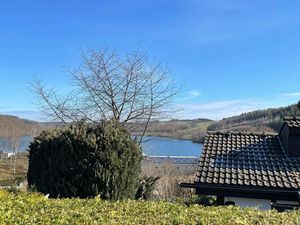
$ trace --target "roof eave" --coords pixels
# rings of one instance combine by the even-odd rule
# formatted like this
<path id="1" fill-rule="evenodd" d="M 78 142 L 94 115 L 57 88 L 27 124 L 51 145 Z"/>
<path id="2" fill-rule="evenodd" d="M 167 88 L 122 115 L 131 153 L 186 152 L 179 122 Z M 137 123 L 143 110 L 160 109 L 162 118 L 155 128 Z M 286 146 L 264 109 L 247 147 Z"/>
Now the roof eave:
<path id="1" fill-rule="evenodd" d="M 239 197 L 246 198 L 261 199 L 278 200 L 295 201 L 300 202 L 299 196 L 300 190 L 296 189 L 289 190 L 289 189 L 270 188 L 260 187 L 249 187 L 243 186 L 225 185 L 227 186 L 211 184 L 191 183 L 180 183 L 179 186 L 185 188 L 195 188 L 197 194 L 202 195 L 208 195 L 232 197 Z"/>

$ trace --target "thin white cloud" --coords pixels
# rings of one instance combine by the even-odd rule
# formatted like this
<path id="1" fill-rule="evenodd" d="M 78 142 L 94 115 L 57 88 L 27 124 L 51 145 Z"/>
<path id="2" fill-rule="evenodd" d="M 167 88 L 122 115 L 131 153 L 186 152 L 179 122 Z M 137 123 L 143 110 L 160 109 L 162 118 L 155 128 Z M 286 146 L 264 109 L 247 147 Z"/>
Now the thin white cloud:
<path id="1" fill-rule="evenodd" d="M 228 117 L 255 110 L 265 108 L 265 105 L 260 102 L 249 100 L 245 100 L 233 100 L 219 101 L 206 103 L 181 105 L 182 110 L 177 114 L 179 118 L 189 119 L 202 118 L 207 118 L 217 120 Z"/>
<path id="2" fill-rule="evenodd" d="M 264 109 L 282 107 L 297 103 L 300 99 L 300 92 L 291 92 L 287 93 L 283 93 L 273 96 L 269 96 L 268 98 L 260 99 L 252 100 L 254 99 L 237 99 L 231 100 L 217 101 L 205 103 L 193 103 L 182 105 L 180 107 L 181 111 L 177 114 L 178 118 L 184 119 L 207 118 L 217 120 L 228 117 L 239 115 L 243 113 Z"/>
<path id="3" fill-rule="evenodd" d="M 191 109 L 198 110 L 196 109 L 206 110 L 211 111 L 209 110 L 214 110 L 226 108 L 235 105 L 239 104 L 243 101 L 239 100 L 229 100 L 227 101 L 220 101 L 207 103 L 201 104 L 197 104 L 189 105 L 189 108 Z"/>
<path id="4" fill-rule="evenodd" d="M 200 96 L 201 94 L 202 93 L 198 90 L 192 90 L 188 91 L 188 97 L 195 98 Z"/>
<path id="5" fill-rule="evenodd" d="M 289 93 L 282 93 L 281 92 L 280 97 L 292 98 L 296 97 L 300 98 L 300 92 L 293 92 Z"/>
<path id="6" fill-rule="evenodd" d="M 202 93 L 198 90 L 190 90 L 186 92 L 186 94 L 182 97 L 178 99 L 179 102 L 183 102 L 189 100 L 198 98 Z"/>

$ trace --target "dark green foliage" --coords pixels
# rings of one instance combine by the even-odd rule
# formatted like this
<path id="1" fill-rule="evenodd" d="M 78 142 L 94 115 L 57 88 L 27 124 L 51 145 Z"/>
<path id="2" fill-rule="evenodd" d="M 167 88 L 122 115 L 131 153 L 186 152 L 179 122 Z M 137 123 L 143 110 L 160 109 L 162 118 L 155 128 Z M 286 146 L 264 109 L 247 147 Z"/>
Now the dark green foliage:
<path id="1" fill-rule="evenodd" d="M 137 190 L 135 198 L 137 199 L 141 199 L 145 200 L 150 199 L 151 196 L 155 186 L 156 182 L 159 178 L 160 177 L 149 176 L 145 176 L 141 179 L 140 184 Z"/>
<path id="2" fill-rule="evenodd" d="M 212 197 L 208 196 L 193 195 L 193 196 L 186 200 L 184 203 L 188 206 L 192 205 L 197 204 L 205 206 L 215 206 L 216 204 L 216 199 Z"/>
<path id="3" fill-rule="evenodd" d="M 102 122 L 96 125 L 81 123 L 66 129 L 58 129 L 51 131 L 42 132 L 29 146 L 29 158 L 28 181 L 29 186 L 34 185 L 37 191 L 50 195 L 50 197 L 78 197 L 85 198 L 100 195 L 101 198 L 115 200 L 129 198 L 134 198 L 139 182 L 138 178 L 140 174 L 140 165 L 142 157 L 142 153 L 140 147 L 131 138 L 129 133 L 120 125 L 116 122 Z"/>
<path id="4" fill-rule="evenodd" d="M 299 110 L 300 108 L 300 101 L 298 101 L 297 106 Z"/>

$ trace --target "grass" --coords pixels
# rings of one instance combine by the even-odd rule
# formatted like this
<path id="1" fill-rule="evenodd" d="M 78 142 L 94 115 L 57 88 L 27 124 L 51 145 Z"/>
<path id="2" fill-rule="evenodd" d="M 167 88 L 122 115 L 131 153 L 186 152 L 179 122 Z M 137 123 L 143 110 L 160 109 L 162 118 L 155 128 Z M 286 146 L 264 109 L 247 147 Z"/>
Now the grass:
<path id="1" fill-rule="evenodd" d="M 27 153 L 19 153 L 18 155 L 17 153 L 16 165 L 16 169 L 14 174 L 14 159 L 7 159 L 1 158 L 0 161 L 0 186 L 9 186 L 14 184 L 19 181 L 24 180 L 27 173 L 28 163 L 28 158 Z"/>

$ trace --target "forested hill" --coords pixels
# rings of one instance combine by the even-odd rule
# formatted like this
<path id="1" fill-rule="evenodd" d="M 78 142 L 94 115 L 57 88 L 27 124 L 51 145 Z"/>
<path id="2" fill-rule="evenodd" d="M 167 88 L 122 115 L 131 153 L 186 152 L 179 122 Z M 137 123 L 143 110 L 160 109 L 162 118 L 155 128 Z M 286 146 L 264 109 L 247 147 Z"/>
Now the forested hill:
<path id="1" fill-rule="evenodd" d="M 295 103 L 295 105 L 291 105 L 286 107 L 275 108 L 271 108 L 263 110 L 259 110 L 247 113 L 244 113 L 238 116 L 229 117 L 215 122 L 211 124 L 208 128 L 208 130 L 214 131 L 218 130 L 222 130 L 229 131 L 227 130 L 246 131 L 253 131 L 278 132 L 281 126 L 283 117 L 286 116 L 295 116 L 300 115 L 300 110 Z"/>
<path id="2" fill-rule="evenodd" d="M 206 135 L 207 128 L 213 121 L 208 119 L 202 118 L 197 119 L 189 120 L 178 120 L 174 119 L 169 121 L 150 121 L 146 135 L 166 137 L 181 139 L 188 139 L 192 140 L 196 142 L 203 142 Z M 143 124 L 135 124 L 132 130 L 132 134 L 137 135 L 141 135 L 144 128 Z"/>
<path id="3" fill-rule="evenodd" d="M 164 136 L 182 139 L 190 139 L 197 142 L 203 142 L 207 130 L 212 131 L 222 130 L 223 131 L 238 131 L 261 132 L 278 132 L 282 123 L 282 118 L 285 116 L 293 116 L 300 115 L 300 111 L 297 107 L 297 105 L 289 105 L 291 106 L 276 108 L 272 108 L 263 110 L 259 110 L 227 118 L 217 121 L 213 121 L 206 119 L 182 120 L 160 121 L 152 121 L 149 125 L 147 135 Z M 36 135 L 43 130 L 55 127 L 55 125 L 50 123 L 40 123 L 19 118 L 14 116 L 0 115 L 0 137 L 11 136 Z M 135 126 L 133 134 L 138 135 L 142 133 L 143 127 Z"/>
<path id="4" fill-rule="evenodd" d="M 17 117 L 8 115 L 0 115 L 0 137 L 10 137 L 15 136 L 13 137 L 21 136 L 25 136 L 35 135 L 39 133 L 44 129 L 51 127 L 51 124 L 34 122 L 35 121 L 30 121 L 25 119 L 21 119 Z"/>

